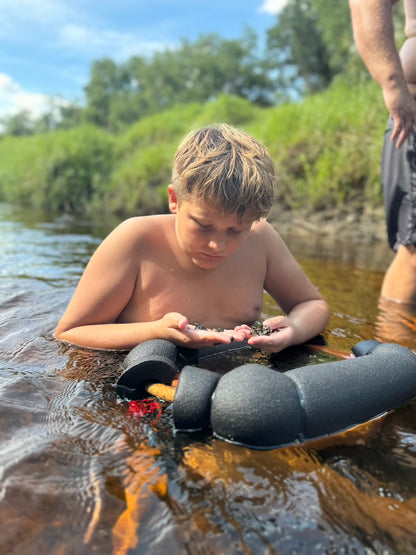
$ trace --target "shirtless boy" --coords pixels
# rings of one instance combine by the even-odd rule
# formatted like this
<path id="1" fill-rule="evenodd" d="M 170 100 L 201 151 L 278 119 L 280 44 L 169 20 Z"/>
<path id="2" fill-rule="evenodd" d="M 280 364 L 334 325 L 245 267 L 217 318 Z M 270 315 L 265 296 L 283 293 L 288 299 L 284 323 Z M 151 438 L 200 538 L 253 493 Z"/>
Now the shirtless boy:
<path id="1" fill-rule="evenodd" d="M 291 345 L 302 343 L 321 332 L 327 324 L 329 315 L 327 304 L 299 266 L 278 234 L 265 219 L 272 206 L 276 175 L 275 168 L 266 148 L 249 135 L 226 125 L 215 125 L 193 132 L 184 139 L 175 155 L 172 182 L 168 187 L 170 214 L 131 218 L 119 225 L 102 243 L 93 255 L 57 328 L 55 335 L 58 339 L 89 348 L 128 350 L 144 341 L 157 338 L 166 339 L 178 345 L 194 348 L 247 339 L 251 345 L 266 351 L 277 352 Z M 261 316 L 264 288 L 287 315 L 268 318 L 265 322 L 274 333 L 266 336 L 252 336 L 249 326 Z M 203 330 L 193 327 L 196 322 L 209 329 Z M 222 332 L 211 330 L 225 328 Z"/>

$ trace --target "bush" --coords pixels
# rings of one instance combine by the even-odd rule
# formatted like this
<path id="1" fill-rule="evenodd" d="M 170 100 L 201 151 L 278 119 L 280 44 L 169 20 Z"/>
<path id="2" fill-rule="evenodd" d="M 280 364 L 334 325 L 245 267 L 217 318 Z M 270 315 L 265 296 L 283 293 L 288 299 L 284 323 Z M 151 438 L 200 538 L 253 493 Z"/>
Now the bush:
<path id="1" fill-rule="evenodd" d="M 114 139 L 103 131 L 92 127 L 82 127 L 64 131 L 57 131 L 46 134 L 22 138 L 6 137 L 0 144 L 0 197 L 3 201 L 49 209 L 53 211 L 82 213 L 95 200 L 104 193 L 113 162 Z"/>
<path id="2" fill-rule="evenodd" d="M 167 185 L 170 181 L 171 167 L 176 144 L 172 143 L 160 143 L 155 145 L 138 149 L 120 161 L 115 168 L 109 182 L 107 190 L 104 196 L 101 208 L 106 212 L 113 213 L 123 216 L 140 215 L 166 211 L 168 207 Z"/>
<path id="3" fill-rule="evenodd" d="M 228 95 L 222 95 L 213 101 L 207 103 L 193 123 L 193 129 L 216 123 L 227 123 L 236 127 L 243 127 L 261 115 L 263 109 L 253 105 L 246 99 L 239 97 Z"/>
<path id="4" fill-rule="evenodd" d="M 132 126 L 119 141 L 116 148 L 118 158 L 104 201 L 104 210 L 126 216 L 166 211 L 168 207 L 167 186 L 170 181 L 173 157 L 180 141 L 190 130 L 219 121 L 237 125 L 252 120 L 259 111 L 246 100 L 231 96 L 223 95 L 216 100 L 205 105 L 195 103 L 177 106 L 161 113 L 144 118 Z"/>
<path id="5" fill-rule="evenodd" d="M 144 118 L 133 124 L 117 142 L 117 153 L 119 157 L 137 151 L 138 148 L 156 145 L 161 142 L 163 143 L 179 141 L 182 136 L 186 134 L 199 114 L 203 109 L 203 105 L 196 103 L 182 105 L 178 105 L 168 110 Z"/>
<path id="6" fill-rule="evenodd" d="M 377 203 L 381 201 L 379 170 L 383 137 L 387 116 L 378 86 L 372 82 L 367 82 L 351 89 L 346 82 L 339 81 L 323 93 L 309 97 L 302 103 L 285 105 L 268 111 L 267 119 L 255 128 L 256 136 L 267 145 L 278 168 L 280 179 L 278 198 L 289 206 L 310 205 L 317 209 L 332 207 L 341 207 L 359 196 L 362 202 Z"/>

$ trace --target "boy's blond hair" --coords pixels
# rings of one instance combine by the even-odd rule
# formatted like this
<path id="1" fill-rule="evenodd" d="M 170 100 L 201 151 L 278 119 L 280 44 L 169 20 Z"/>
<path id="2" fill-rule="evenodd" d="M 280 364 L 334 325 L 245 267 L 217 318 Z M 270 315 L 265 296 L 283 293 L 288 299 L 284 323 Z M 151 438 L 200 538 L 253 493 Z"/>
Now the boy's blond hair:
<path id="1" fill-rule="evenodd" d="M 186 136 L 179 146 L 174 159 L 172 182 L 179 200 L 193 198 L 204 202 L 225 214 L 236 213 L 240 220 L 245 216 L 255 219 L 267 216 L 272 206 L 277 178 L 276 169 L 266 148 L 246 132 L 224 124 L 215 124 L 192 132 Z"/>

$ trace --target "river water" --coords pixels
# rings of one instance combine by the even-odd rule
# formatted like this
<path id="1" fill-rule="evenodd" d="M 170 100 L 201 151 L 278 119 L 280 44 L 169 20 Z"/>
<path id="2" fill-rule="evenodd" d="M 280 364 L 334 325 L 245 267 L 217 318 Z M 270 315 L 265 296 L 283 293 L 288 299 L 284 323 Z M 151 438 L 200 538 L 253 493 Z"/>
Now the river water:
<path id="1" fill-rule="evenodd" d="M 26 554 L 212 554 L 404 554 L 416 552 L 416 406 L 414 401 L 357 431 L 336 438 L 328 444 L 259 451 L 240 447 L 212 438 L 209 434 L 189 435 L 173 433 L 172 407 L 164 402 L 159 412 L 140 417 L 129 414 L 127 402 L 117 399 L 114 385 L 120 373 L 122 354 L 85 350 L 64 346 L 53 339 L 53 331 L 93 250 L 116 222 L 78 222 L 1 205 L 0 216 L 0 553 Z M 383 272 L 392 256 L 384 244 L 361 244 L 310 235 L 301 238 L 287 234 L 285 239 L 306 272 L 328 300 L 333 315 L 324 336 L 329 347 L 347 352 L 360 340 L 374 338 L 416 348 L 416 316 L 393 304 L 380 303 L 378 298 Z M 328 360 L 323 354 L 300 353 L 310 364 Z M 264 316 L 274 314 L 275 307 L 266 295 Z M 277 363 L 286 361 L 284 352 Z"/>

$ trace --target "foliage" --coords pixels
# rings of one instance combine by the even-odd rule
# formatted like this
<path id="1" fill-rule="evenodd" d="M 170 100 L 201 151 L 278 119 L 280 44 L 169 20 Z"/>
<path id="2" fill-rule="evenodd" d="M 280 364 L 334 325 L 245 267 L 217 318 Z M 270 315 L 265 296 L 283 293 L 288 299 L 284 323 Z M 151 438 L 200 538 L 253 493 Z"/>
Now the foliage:
<path id="1" fill-rule="evenodd" d="M 255 106 L 245 99 L 228 95 L 221 95 L 214 101 L 207 103 L 198 115 L 194 123 L 194 127 L 201 127 L 216 122 L 226 122 L 237 127 L 243 127 L 258 116 L 263 113 L 263 109 Z"/>
<path id="2" fill-rule="evenodd" d="M 34 134 L 34 123 L 30 113 L 28 110 L 22 110 L 8 117 L 5 117 L 0 120 L 0 124 L 4 127 L 4 134 L 14 136 L 26 136 Z"/>
<path id="3" fill-rule="evenodd" d="M 112 213 L 123 216 L 140 215 L 167 211 L 167 186 L 170 180 L 171 166 L 175 148 L 173 143 L 165 143 L 161 142 L 156 144 L 132 151 L 129 156 L 120 161 L 114 168 L 101 203 L 97 208 L 104 208 L 105 212 Z"/>
<path id="4" fill-rule="evenodd" d="M 248 27 L 239 39 L 227 40 L 216 34 L 201 35 L 193 42 L 184 39 L 176 47 L 157 52 L 150 57 L 138 54 L 119 64 L 109 58 L 98 59 L 91 65 L 89 81 L 85 88 L 85 106 L 65 103 L 59 98 L 51 99 L 50 111 L 36 119 L 24 111 L 0 121 L 0 127 L 5 135 L 21 136 L 44 133 L 57 129 L 67 129 L 88 123 L 122 135 L 135 123 L 155 114 L 163 113 L 180 105 L 203 105 L 228 96 L 243 98 L 258 107 L 275 106 L 325 90 L 339 76 L 344 76 L 355 84 L 371 79 L 358 53 L 353 38 L 348 0 L 329 2 L 325 0 L 288 0 L 267 32 L 266 48 L 261 52 L 256 34 Z M 403 2 L 395 4 L 393 11 L 396 36 L 398 47 L 404 39 L 404 23 Z"/>
<path id="5" fill-rule="evenodd" d="M 365 82 L 351 88 L 348 81 L 340 79 L 324 93 L 309 96 L 303 103 L 289 105 L 270 110 L 268 119 L 261 128 L 257 129 L 257 136 L 267 144 L 279 170 L 280 180 L 277 200 L 285 206 L 294 207 L 306 204 L 318 210 L 331 207 L 343 208 L 355 202 L 359 205 L 381 203 L 379 168 L 384 130 L 387 119 L 379 87 L 372 82 Z"/>
<path id="6" fill-rule="evenodd" d="M 125 133 L 118 138 L 117 145 L 117 151 L 120 156 L 131 153 L 134 149 L 147 147 L 162 142 L 173 142 L 185 134 L 198 116 L 204 109 L 204 105 L 200 103 L 191 103 L 187 104 L 181 104 L 151 116 L 147 116 L 128 127 Z"/>
<path id="7" fill-rule="evenodd" d="M 66 129 L 81 125 L 84 120 L 84 110 L 76 104 L 72 104 L 57 97 L 58 98 L 50 98 L 49 105 L 49 110 L 36 117 L 29 110 L 23 109 L 18 112 L 0 119 L 0 133 L 2 129 L 3 135 L 14 136 L 25 136 L 45 133 L 59 128 Z"/>
<path id="8" fill-rule="evenodd" d="M 46 134 L 28 137 L 5 137 L 0 143 L 0 200 L 63 212 L 85 212 L 92 203 L 102 194 L 113 164 L 114 139 L 101 130 L 87 126 L 64 131 L 57 131 Z"/>
<path id="9" fill-rule="evenodd" d="M 122 215 L 140 214 L 167 211 L 167 186 L 170 180 L 172 161 L 178 144 L 184 135 L 192 129 L 220 121 L 225 121 L 238 127 L 252 120 L 257 116 L 258 110 L 248 100 L 228 95 L 221 95 L 217 100 L 204 104 L 199 103 L 184 104 L 155 115 L 146 117 L 131 126 L 116 144 L 117 160 L 104 198 L 105 210 Z"/>
<path id="10" fill-rule="evenodd" d="M 129 77 L 123 69 L 118 67 L 114 61 L 108 58 L 95 61 L 92 65 L 90 75 L 90 81 L 85 88 L 86 98 L 87 98 L 86 119 L 91 123 L 103 127 L 109 127 L 109 116 L 114 98 L 117 98 L 129 85 Z"/>
<path id="11" fill-rule="evenodd" d="M 365 66 L 357 62 L 358 57 L 355 51 L 350 18 L 349 6 L 347 0 L 328 3 L 327 0 L 290 0 L 278 15 L 276 24 L 267 31 L 267 43 L 270 59 L 269 64 L 278 70 L 279 78 L 279 88 L 296 90 L 300 95 L 307 95 L 323 90 L 329 86 L 335 76 L 341 73 L 347 73 L 350 63 L 355 70 L 349 72 L 351 77 L 357 77 L 357 67 L 362 75 Z"/>
<path id="12" fill-rule="evenodd" d="M 360 207 L 381 203 L 379 166 L 384 128 L 387 117 L 379 88 L 374 82 L 368 80 L 352 88 L 348 80 L 339 77 L 327 91 L 308 97 L 305 101 L 272 108 L 255 107 L 246 100 L 228 95 L 221 96 L 213 102 L 184 104 L 143 119 L 132 125 L 122 136 L 111 136 L 98 128 L 84 126 L 67 131 L 61 130 L 31 137 L 4 137 L 0 142 L 0 200 L 54 210 L 127 216 L 167 210 L 166 188 L 169 182 L 174 153 L 183 135 L 196 127 L 220 121 L 244 128 L 267 146 L 277 166 L 280 177 L 276 201 L 282 207 L 308 206 L 317 210 L 334 207 L 343 209 L 356 205 Z"/>
<path id="13" fill-rule="evenodd" d="M 287 85 L 296 89 L 300 92 L 308 94 L 324 88 L 331 82 L 332 74 L 328 60 L 329 56 L 320 31 L 318 14 L 312 9 L 310 0 L 295 1 L 291 0 L 279 14 L 277 24 L 268 31 L 268 47 L 270 54 L 274 55 L 276 67 L 281 70 L 282 76 Z"/>
<path id="14" fill-rule="evenodd" d="M 195 102 L 205 102 L 225 93 L 249 99 L 252 103 L 269 106 L 273 100 L 274 83 L 266 73 L 265 63 L 255 55 L 257 39 L 254 33 L 247 31 L 243 39 L 227 40 L 216 34 L 202 35 L 193 43 L 183 39 L 180 46 L 174 49 L 157 52 L 150 58 L 134 56 L 125 63 L 118 66 L 111 59 L 105 59 L 94 62 L 91 71 L 90 81 L 85 89 L 87 101 L 86 118 L 92 123 L 118 132 L 136 120 L 179 104 Z"/>

